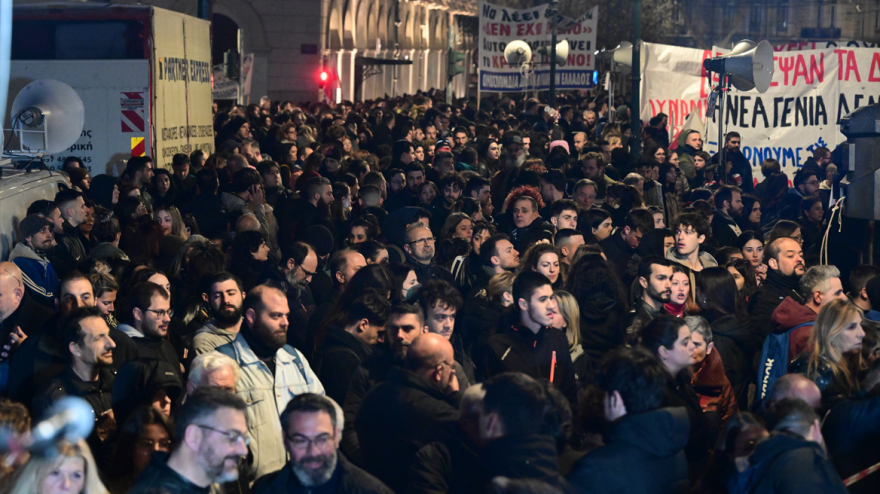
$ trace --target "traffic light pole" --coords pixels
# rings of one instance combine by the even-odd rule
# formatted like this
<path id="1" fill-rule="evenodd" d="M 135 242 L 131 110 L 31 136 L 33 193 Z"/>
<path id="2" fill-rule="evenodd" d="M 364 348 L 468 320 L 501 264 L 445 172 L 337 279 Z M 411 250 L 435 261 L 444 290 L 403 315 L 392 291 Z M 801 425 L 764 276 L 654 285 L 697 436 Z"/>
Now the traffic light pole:
<path id="1" fill-rule="evenodd" d="M 638 159 L 641 151 L 640 146 L 641 142 L 640 99 L 641 62 L 640 49 L 640 20 L 641 0 L 633 0 L 633 24 L 632 75 L 632 94 L 630 106 L 631 116 L 631 123 L 630 127 L 632 135 L 630 142 L 631 154 L 634 164 Z"/>
<path id="2" fill-rule="evenodd" d="M 550 6 L 551 26 L 550 66 L 549 99 L 548 97 L 550 107 L 555 107 L 556 101 L 556 53 L 557 35 L 556 31 L 557 23 L 558 0 L 551 0 Z"/>

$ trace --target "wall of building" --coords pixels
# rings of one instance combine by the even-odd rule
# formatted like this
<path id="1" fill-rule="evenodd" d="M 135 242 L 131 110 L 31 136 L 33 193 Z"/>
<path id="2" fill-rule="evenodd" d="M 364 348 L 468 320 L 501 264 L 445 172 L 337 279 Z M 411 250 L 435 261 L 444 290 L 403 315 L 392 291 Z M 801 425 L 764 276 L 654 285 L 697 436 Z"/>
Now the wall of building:
<path id="1" fill-rule="evenodd" d="M 413 60 L 413 65 L 382 67 L 382 74 L 370 77 L 363 84 L 362 98 L 367 99 L 385 95 L 399 95 L 446 85 L 446 55 L 448 28 L 457 31 L 455 17 L 459 15 L 476 15 L 475 3 L 471 0 L 401 1 L 391 0 L 212 0 L 213 12 L 227 16 L 239 25 L 242 38 L 242 53 L 254 53 L 254 69 L 250 99 L 258 101 L 261 95 L 269 95 L 273 100 L 316 101 L 321 99 L 317 76 L 325 56 L 340 75 L 342 99 L 353 100 L 355 95 L 354 73 L 356 56 Z M 142 3 L 193 15 L 197 14 L 197 0 L 143 0 Z M 463 35 L 456 47 L 472 56 L 477 41 Z M 457 76 L 453 86 L 457 95 L 464 95 L 470 73 Z M 15 4 L 38 3 L 44 0 L 16 0 Z M 136 3 L 130 0 L 123 0 L 116 3 Z M 377 39 L 381 48 L 377 53 Z"/>

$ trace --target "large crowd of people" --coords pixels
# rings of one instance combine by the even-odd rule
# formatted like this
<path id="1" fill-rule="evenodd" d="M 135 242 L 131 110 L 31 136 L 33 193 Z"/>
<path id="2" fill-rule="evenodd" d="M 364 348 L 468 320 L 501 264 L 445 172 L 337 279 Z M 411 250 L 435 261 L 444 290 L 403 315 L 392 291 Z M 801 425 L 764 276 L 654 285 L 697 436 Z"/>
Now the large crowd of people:
<path id="1" fill-rule="evenodd" d="M 790 180 L 773 158 L 761 163 L 762 180 L 755 178 L 736 131 L 725 135 L 725 164 L 704 151 L 701 132 L 688 128 L 670 140 L 667 115 L 660 114 L 634 130 L 622 97 L 609 107 L 605 94 L 562 94 L 556 108 L 525 96 L 444 102 L 442 92 L 335 105 L 270 102 L 215 110 L 215 151 L 176 155 L 169 170 L 155 166 L 149 156 L 131 158 L 119 175 L 91 174 L 78 157 L 67 157 L 62 172 L 70 184 L 50 200 L 33 201 L 17 226 L 19 240 L 0 269 L 0 425 L 22 436 L 67 396 L 82 397 L 94 411 L 94 429 L 84 440 L 60 442 L 51 455 L 16 450 L 0 459 L 0 492 L 17 493 L 512 493 L 880 493 L 880 474 L 868 470 L 880 461 L 880 269 L 870 262 L 830 265 L 827 246 L 841 185 L 831 149 L 818 148 Z"/>

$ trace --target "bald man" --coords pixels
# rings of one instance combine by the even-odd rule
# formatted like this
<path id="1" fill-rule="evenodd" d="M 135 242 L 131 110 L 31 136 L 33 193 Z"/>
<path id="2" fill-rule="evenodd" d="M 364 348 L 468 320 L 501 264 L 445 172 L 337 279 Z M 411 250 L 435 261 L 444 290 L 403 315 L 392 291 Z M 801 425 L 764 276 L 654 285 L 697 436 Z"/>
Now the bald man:
<path id="1" fill-rule="evenodd" d="M 802 374 L 786 374 L 777 380 L 773 387 L 768 406 L 785 398 L 796 398 L 804 401 L 813 408 L 817 410 L 821 409 L 821 392 L 816 384 Z"/>
<path id="2" fill-rule="evenodd" d="M 420 447 L 432 442 L 449 440 L 456 432 L 461 396 L 458 390 L 458 382 L 453 369 L 453 349 L 448 340 L 437 334 L 425 333 L 414 339 L 406 354 L 405 367 L 391 367 L 387 381 L 379 385 L 366 396 L 356 419 L 355 426 L 366 468 L 396 492 L 404 492 L 408 490 L 405 482 L 410 465 Z"/>
<path id="3" fill-rule="evenodd" d="M 0 362 L 0 392 L 5 392 L 8 375 L 8 361 L 13 353 L 29 334 L 33 334 L 41 329 L 48 319 L 52 317 L 53 312 L 35 301 L 27 294 L 20 268 L 12 262 L 0 262 Z"/>

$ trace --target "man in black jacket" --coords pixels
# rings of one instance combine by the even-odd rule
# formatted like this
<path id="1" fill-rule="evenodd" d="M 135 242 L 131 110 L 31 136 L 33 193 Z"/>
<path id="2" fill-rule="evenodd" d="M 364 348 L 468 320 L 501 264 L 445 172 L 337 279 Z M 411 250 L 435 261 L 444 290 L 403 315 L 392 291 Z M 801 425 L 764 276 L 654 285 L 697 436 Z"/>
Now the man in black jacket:
<path id="1" fill-rule="evenodd" d="M 140 283 L 132 288 L 129 300 L 132 327 L 143 336 L 132 338 L 137 345 L 139 361 L 163 361 L 171 365 L 181 379 L 181 367 L 176 351 L 172 345 L 166 338 L 173 311 L 170 307 L 170 295 L 165 288 L 149 281 Z"/>
<path id="2" fill-rule="evenodd" d="M 558 307 L 550 281 L 541 273 L 526 271 L 517 276 L 512 288 L 515 310 L 511 317 L 502 318 L 497 333 L 489 338 L 487 342 L 474 350 L 474 358 L 477 368 L 477 381 L 482 381 L 505 372 L 521 372 L 535 379 L 548 379 L 566 395 L 575 411 L 577 402 L 577 387 L 567 341 L 564 333 L 551 327 L 552 321 Z"/>
<path id="3" fill-rule="evenodd" d="M 427 225 L 420 222 L 411 225 L 406 229 L 404 249 L 408 265 L 413 267 L 420 284 L 424 284 L 431 280 L 438 279 L 454 283 L 451 273 L 444 267 L 434 263 L 435 249 L 435 243 L 436 239 Z"/>
<path id="4" fill-rule="evenodd" d="M 329 217 L 330 207 L 334 200 L 330 179 L 323 177 L 316 177 L 307 181 L 299 198 L 291 198 L 280 204 L 276 215 L 279 225 L 278 242 L 282 244 L 291 240 L 300 240 L 311 225 L 321 225 L 327 228 L 336 238 L 337 234 L 335 226 Z"/>
<path id="5" fill-rule="evenodd" d="M 364 464 L 357 432 L 357 418 L 366 395 L 374 388 L 387 380 L 392 369 L 402 367 L 409 347 L 418 336 L 426 332 L 424 313 L 419 304 L 397 303 L 390 308 L 386 328 L 386 344 L 374 346 L 372 355 L 357 368 L 350 382 L 343 407 L 344 419 L 348 426 L 344 428 L 341 447 L 348 458 L 359 465 Z"/>
<path id="6" fill-rule="evenodd" d="M 372 349 L 384 336 L 390 305 L 386 298 L 369 289 L 368 292 L 357 298 L 348 309 L 348 319 L 345 327 L 333 326 L 329 327 L 314 359 L 316 372 L 325 389 L 326 395 L 337 403 L 343 403 L 351 380 L 358 367 L 372 354 Z"/>
<path id="7" fill-rule="evenodd" d="M 508 233 L 515 247 L 518 252 L 524 252 L 532 245 L 542 240 L 552 241 L 553 233 L 553 227 L 548 223 L 541 219 L 537 201 L 529 195 L 523 195 L 512 204 L 511 203 L 513 227 Z"/>
<path id="8" fill-rule="evenodd" d="M 486 486 L 494 478 L 499 476 L 511 479 L 541 481 L 565 492 L 572 492 L 571 487 L 560 474 L 555 437 L 543 432 L 549 401 L 544 386 L 532 378 L 521 373 L 502 373 L 483 383 L 486 394 L 483 401 L 483 409 L 479 423 L 480 441 L 484 443 L 480 456 L 482 472 L 481 487 Z"/>
<path id="9" fill-rule="evenodd" d="M 711 223 L 712 231 L 712 237 L 716 239 L 721 246 L 726 247 L 736 247 L 738 236 L 742 233 L 740 228 L 733 218 L 742 215 L 743 205 L 741 198 L 741 189 L 727 185 L 720 188 L 716 193 L 714 198 L 716 210 Z"/>
<path id="10" fill-rule="evenodd" d="M 773 405 L 769 411 L 768 424 L 774 432 L 769 438 L 757 444 L 749 459 L 749 468 L 737 476 L 738 489 L 734 492 L 747 492 L 755 494 L 788 493 L 811 494 L 844 494 L 848 492 L 826 453 L 819 418 L 814 409 L 801 400 L 788 398 Z"/>
<path id="11" fill-rule="evenodd" d="M 419 448 L 431 442 L 444 440 L 456 433 L 460 396 L 458 382 L 453 367 L 453 350 L 451 344 L 440 335 L 428 333 L 420 336 L 413 341 L 406 353 L 405 368 L 395 367 L 390 370 L 388 380 L 373 389 L 365 398 L 357 417 L 356 428 L 366 469 L 385 483 L 396 492 L 405 492 L 410 464 Z"/>
<path id="12" fill-rule="evenodd" d="M 112 422 L 111 400 L 112 386 L 115 374 L 110 370 L 113 360 L 113 349 L 117 346 L 109 336 L 109 328 L 103 318 L 100 310 L 95 307 L 85 307 L 74 310 L 66 319 L 62 331 L 62 347 L 67 354 L 68 364 L 64 372 L 43 384 L 35 399 L 33 408 L 36 417 L 45 417 L 46 413 L 55 402 L 65 396 L 74 396 L 82 398 L 92 407 L 98 424 L 92 436 L 101 440 L 114 431 L 109 426 Z"/>
<path id="13" fill-rule="evenodd" d="M 79 225 L 85 222 L 88 209 L 85 204 L 83 193 L 72 189 L 67 189 L 56 194 L 55 201 L 64 219 L 63 226 L 63 233 L 55 235 L 56 245 L 54 256 L 50 255 L 49 258 L 53 268 L 59 277 L 63 277 L 70 272 L 76 269 L 78 264 L 86 259 L 87 252 L 79 238 Z"/>
<path id="14" fill-rule="evenodd" d="M 196 389 L 175 416 L 175 445 L 170 454 L 154 454 L 150 463 L 138 478 L 129 494 L 151 494 L 161 492 L 181 494 L 204 494 L 213 485 L 238 480 L 238 462 L 248 454 L 249 439 L 247 435 L 248 427 L 245 414 L 246 404 L 233 393 L 210 387 Z"/>
<path id="15" fill-rule="evenodd" d="M 78 308 L 96 306 L 92 284 L 87 277 L 77 271 L 73 271 L 60 281 L 56 301 L 58 312 L 49 318 L 42 329 L 24 340 L 14 352 L 9 362 L 9 377 L 7 395 L 14 400 L 27 405 L 31 404 L 36 390 L 45 382 L 62 373 L 67 365 L 67 360 L 61 352 L 62 340 L 62 318 Z M 137 359 L 138 353 L 137 346 L 128 336 L 118 329 L 110 328 L 109 335 L 115 344 L 112 367 L 116 370 L 129 360 Z"/>
<path id="16" fill-rule="evenodd" d="M 338 452 L 342 424 L 336 422 L 339 405 L 331 399 L 320 395 L 306 393 L 298 396 L 290 401 L 281 416 L 285 448 L 291 457 L 287 467 L 261 478 L 254 487 L 254 494 L 286 492 L 291 493 L 320 493 L 392 494 L 391 490 L 379 480 L 351 463 Z"/>
<path id="17" fill-rule="evenodd" d="M 641 295 L 634 303 L 634 308 L 628 315 L 626 328 L 627 340 L 631 343 L 635 343 L 642 328 L 659 315 L 667 313 L 663 305 L 670 301 L 671 291 L 671 281 L 673 274 L 673 262 L 658 256 L 647 256 L 639 262 L 638 279 L 641 290 Z"/>
<path id="18" fill-rule="evenodd" d="M 689 489 L 687 464 L 683 450 L 687 442 L 689 433 L 689 421 L 686 411 L 681 408 L 660 408 L 664 395 L 664 384 L 668 373 L 650 352 L 638 348 L 623 348 L 611 354 L 603 364 L 597 377 L 597 385 L 604 394 L 605 418 L 611 425 L 603 432 L 604 445 L 576 462 L 567 479 L 579 492 L 614 493 L 647 493 L 654 492 L 687 493 Z"/>
<path id="19" fill-rule="evenodd" d="M 767 278 L 749 300 L 749 307 L 750 321 L 762 340 L 772 332 L 771 317 L 775 310 L 787 296 L 802 304 L 803 299 L 800 293 L 800 278 L 805 272 L 802 247 L 793 239 L 786 237 L 775 240 L 767 247 L 764 256 L 768 266 Z"/>
<path id="20" fill-rule="evenodd" d="M 654 229 L 654 219 L 652 214 L 649 210 L 641 208 L 631 210 L 627 215 L 623 226 L 614 233 L 600 242 L 603 252 L 609 261 L 617 268 L 619 273 L 624 273 L 631 258 L 637 251 L 642 236 Z"/>

